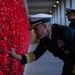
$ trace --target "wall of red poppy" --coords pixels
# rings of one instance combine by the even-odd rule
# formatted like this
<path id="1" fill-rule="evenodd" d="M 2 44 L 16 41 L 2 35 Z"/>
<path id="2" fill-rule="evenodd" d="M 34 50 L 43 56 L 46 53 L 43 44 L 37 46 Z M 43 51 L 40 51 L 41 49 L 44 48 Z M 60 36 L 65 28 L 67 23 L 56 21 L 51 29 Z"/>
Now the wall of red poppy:
<path id="1" fill-rule="evenodd" d="M 28 52 L 28 49 L 30 41 L 30 34 L 28 30 L 29 26 L 28 22 L 27 17 L 26 11 L 24 6 L 22 0 L 0 0 L 0 75 L 23 75 L 24 68 L 24 64 L 23 66 L 20 61 L 15 59 L 10 55 L 9 51 L 11 48 L 11 47 L 15 48 L 16 53 L 19 54 L 24 54 Z"/>

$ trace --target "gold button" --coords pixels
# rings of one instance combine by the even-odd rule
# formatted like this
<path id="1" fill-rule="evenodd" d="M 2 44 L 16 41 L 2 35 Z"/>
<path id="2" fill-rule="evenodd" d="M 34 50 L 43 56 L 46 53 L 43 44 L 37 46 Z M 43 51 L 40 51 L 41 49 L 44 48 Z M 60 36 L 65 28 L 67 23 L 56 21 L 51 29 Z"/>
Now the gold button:
<path id="1" fill-rule="evenodd" d="M 65 54 L 69 54 L 69 50 L 65 50 L 64 52 Z"/>
<path id="2" fill-rule="evenodd" d="M 68 61 L 71 62 L 71 60 Z"/>
<path id="3" fill-rule="evenodd" d="M 68 65 L 68 63 L 65 64 Z"/>
<path id="4" fill-rule="evenodd" d="M 67 57 L 66 55 L 65 57 Z"/>
<path id="5" fill-rule="evenodd" d="M 63 48 L 62 48 L 63 50 L 65 49 Z"/>
<path id="6" fill-rule="evenodd" d="M 46 46 L 43 47 L 46 48 Z"/>
<path id="7" fill-rule="evenodd" d="M 75 65 L 73 65 L 73 74 L 75 75 Z"/>

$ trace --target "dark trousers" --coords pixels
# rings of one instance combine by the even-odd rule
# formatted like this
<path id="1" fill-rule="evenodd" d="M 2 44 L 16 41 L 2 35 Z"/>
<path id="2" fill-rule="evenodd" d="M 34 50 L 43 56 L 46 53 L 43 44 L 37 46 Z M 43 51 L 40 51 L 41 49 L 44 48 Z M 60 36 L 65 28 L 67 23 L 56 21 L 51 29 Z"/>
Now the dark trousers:
<path id="1" fill-rule="evenodd" d="M 75 75 L 75 65 L 71 64 L 65 63 L 63 67 L 62 74 L 60 75 Z"/>

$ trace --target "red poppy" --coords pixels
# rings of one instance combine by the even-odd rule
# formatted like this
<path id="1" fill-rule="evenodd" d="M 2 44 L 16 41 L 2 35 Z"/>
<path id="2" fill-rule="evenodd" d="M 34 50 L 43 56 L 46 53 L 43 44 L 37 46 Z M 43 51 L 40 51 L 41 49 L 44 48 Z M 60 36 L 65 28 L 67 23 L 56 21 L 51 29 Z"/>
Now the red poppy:
<path id="1" fill-rule="evenodd" d="M 27 17 L 25 8 L 24 8 L 22 0 L 0 0 L 0 75 L 23 75 L 24 68 L 24 64 L 23 66 L 20 61 L 13 58 L 9 53 L 10 48 L 13 47 L 14 47 L 17 53 L 20 54 L 24 54 L 28 52 L 28 49 L 30 41 L 30 34 L 28 30 L 29 27 Z"/>

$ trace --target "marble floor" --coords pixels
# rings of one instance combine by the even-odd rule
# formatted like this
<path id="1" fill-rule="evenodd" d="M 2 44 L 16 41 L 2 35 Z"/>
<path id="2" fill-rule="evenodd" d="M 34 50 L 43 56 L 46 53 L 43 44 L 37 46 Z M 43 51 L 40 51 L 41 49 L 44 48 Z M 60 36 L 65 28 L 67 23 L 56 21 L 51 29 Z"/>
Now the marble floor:
<path id="1" fill-rule="evenodd" d="M 40 57 L 37 61 L 26 64 L 24 71 L 24 75 L 61 75 L 63 64 L 63 63 L 59 58 L 55 57 L 48 51 L 47 51 L 43 54 L 44 55 Z M 29 52 L 33 51 L 33 49 L 34 51 L 37 45 L 38 44 L 32 44 L 31 43 Z"/>

